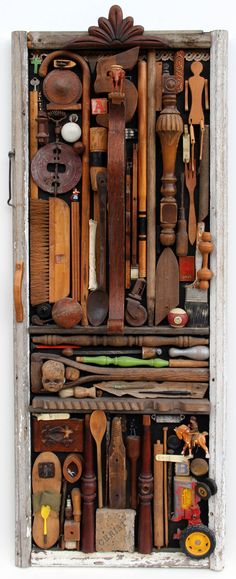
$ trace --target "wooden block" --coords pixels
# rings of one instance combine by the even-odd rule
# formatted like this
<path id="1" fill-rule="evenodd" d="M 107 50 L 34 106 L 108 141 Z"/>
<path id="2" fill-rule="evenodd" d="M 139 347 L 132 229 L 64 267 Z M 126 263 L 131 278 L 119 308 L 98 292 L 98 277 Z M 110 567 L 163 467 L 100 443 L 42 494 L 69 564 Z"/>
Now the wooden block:
<path id="1" fill-rule="evenodd" d="M 36 452 L 46 451 L 83 452 L 84 443 L 83 440 L 84 419 L 54 420 L 39 421 L 33 418 L 33 450 Z"/>
<path id="2" fill-rule="evenodd" d="M 112 552 L 117 551 L 134 552 L 134 527 L 136 511 L 135 510 L 129 509 L 114 509 L 104 508 L 102 509 L 97 509 L 96 514 L 96 551 L 103 552 Z"/>
<path id="3" fill-rule="evenodd" d="M 91 100 L 91 111 L 92 115 L 103 114 L 107 114 L 107 98 L 94 98 L 92 99 Z"/>

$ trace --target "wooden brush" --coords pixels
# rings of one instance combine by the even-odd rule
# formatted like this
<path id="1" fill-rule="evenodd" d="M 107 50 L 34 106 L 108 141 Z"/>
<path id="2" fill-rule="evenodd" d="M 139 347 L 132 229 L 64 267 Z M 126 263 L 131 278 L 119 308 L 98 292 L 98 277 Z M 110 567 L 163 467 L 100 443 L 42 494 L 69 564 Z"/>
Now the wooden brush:
<path id="1" fill-rule="evenodd" d="M 36 305 L 46 302 L 53 303 L 67 296 L 70 290 L 70 211 L 69 207 L 62 199 L 54 198 L 50 198 L 47 200 L 31 200 L 30 207 L 30 299 L 31 305 Z"/>

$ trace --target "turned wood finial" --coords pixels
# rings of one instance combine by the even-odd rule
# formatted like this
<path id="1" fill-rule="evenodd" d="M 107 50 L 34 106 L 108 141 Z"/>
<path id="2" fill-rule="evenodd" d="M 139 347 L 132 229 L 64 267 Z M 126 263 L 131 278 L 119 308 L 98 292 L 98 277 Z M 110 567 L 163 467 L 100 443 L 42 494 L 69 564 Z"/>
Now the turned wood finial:
<path id="1" fill-rule="evenodd" d="M 203 232 L 201 240 L 199 244 L 199 250 L 203 257 L 203 262 L 202 267 L 197 273 L 197 277 L 200 282 L 199 285 L 200 289 L 209 289 L 209 281 L 212 279 L 213 275 L 212 271 L 208 267 L 208 263 L 209 255 L 214 249 L 214 245 L 212 242 L 212 237 L 210 232 Z"/>
<path id="2" fill-rule="evenodd" d="M 163 109 L 160 114 L 157 121 L 156 128 L 158 134 L 161 142 L 163 165 L 163 170 L 161 192 L 162 196 L 160 210 L 161 233 L 160 238 L 162 245 L 167 246 L 173 245 L 175 241 L 175 234 L 174 229 L 176 225 L 177 219 L 176 186 L 176 181 L 175 170 L 177 150 L 180 137 L 183 132 L 183 121 L 176 105 L 177 81 L 175 77 L 168 74 L 163 74 Z"/>

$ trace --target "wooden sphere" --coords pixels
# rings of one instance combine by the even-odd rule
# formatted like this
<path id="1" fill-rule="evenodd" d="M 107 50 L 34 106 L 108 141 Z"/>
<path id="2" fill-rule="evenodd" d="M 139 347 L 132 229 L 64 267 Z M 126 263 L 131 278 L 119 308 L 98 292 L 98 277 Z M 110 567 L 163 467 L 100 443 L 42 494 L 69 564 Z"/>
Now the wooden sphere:
<path id="1" fill-rule="evenodd" d="M 57 301 L 54 305 L 52 309 L 52 317 L 55 323 L 59 326 L 63 328 L 68 329 L 72 328 L 81 322 L 82 314 L 82 310 L 81 306 L 79 302 L 72 298 L 64 298 Z"/>
<path id="2" fill-rule="evenodd" d="M 74 151 L 79 155 L 82 155 L 85 149 L 85 148 L 84 144 L 80 141 L 76 141 L 75 143 L 74 141 L 73 147 Z"/>

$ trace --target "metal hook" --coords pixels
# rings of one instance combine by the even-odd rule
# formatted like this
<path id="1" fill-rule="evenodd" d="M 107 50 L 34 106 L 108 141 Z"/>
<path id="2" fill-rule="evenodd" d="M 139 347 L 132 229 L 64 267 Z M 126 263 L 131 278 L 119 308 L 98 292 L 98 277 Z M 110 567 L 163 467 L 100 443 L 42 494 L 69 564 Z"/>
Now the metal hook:
<path id="1" fill-rule="evenodd" d="M 9 161 L 9 197 L 7 201 L 7 204 L 12 207 L 16 207 L 15 206 L 11 201 L 12 197 L 12 158 L 16 157 L 15 156 L 15 151 L 9 151 L 8 155 Z"/>

